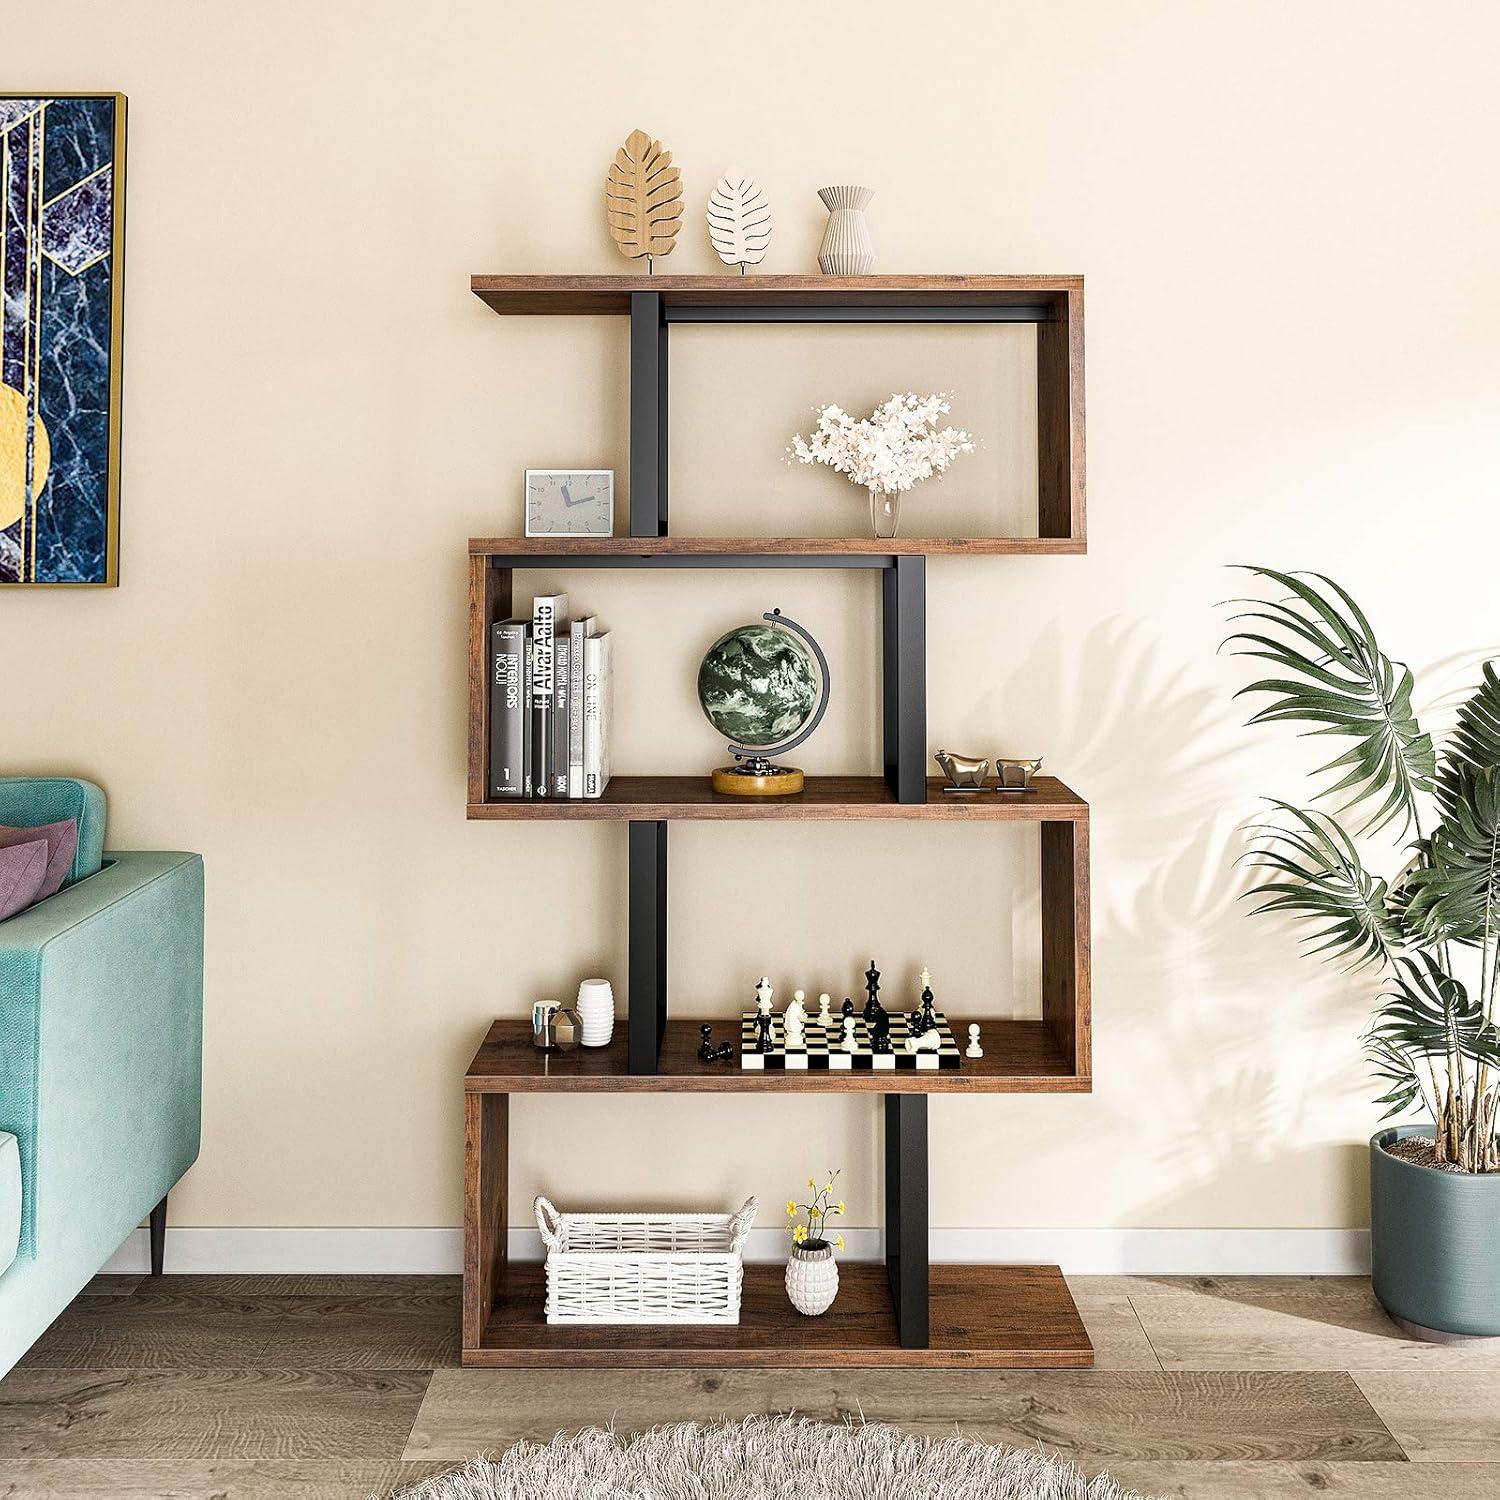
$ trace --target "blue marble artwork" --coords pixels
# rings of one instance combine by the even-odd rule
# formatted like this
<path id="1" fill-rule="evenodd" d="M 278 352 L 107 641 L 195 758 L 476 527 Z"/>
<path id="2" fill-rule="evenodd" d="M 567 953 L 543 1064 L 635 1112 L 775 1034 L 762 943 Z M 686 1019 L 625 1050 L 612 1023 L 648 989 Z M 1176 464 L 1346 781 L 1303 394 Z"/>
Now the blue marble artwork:
<path id="1" fill-rule="evenodd" d="M 103 584 L 116 582 L 118 519 L 118 339 L 122 233 L 124 98 L 118 95 L 0 96 L 0 584 Z"/>

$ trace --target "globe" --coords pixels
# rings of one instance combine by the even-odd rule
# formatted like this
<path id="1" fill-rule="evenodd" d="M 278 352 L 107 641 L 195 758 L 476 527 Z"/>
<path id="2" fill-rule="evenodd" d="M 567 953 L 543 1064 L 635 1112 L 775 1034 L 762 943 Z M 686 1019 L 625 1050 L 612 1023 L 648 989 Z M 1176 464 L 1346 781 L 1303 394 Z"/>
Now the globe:
<path id="1" fill-rule="evenodd" d="M 808 648 L 790 631 L 758 622 L 735 629 L 722 636 L 706 653 L 698 673 L 698 695 L 703 711 L 714 728 L 734 744 L 755 748 L 772 747 L 794 736 L 812 718 L 818 694 L 818 674 Z"/>

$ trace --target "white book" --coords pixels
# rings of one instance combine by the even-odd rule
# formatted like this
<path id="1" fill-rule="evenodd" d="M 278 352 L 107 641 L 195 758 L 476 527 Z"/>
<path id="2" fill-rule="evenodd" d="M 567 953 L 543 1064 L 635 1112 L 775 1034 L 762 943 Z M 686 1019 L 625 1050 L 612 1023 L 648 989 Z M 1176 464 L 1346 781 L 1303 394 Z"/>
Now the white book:
<path id="1" fill-rule="evenodd" d="M 582 798 L 584 794 L 584 708 L 585 640 L 595 634 L 596 616 L 589 615 L 570 624 L 570 662 L 567 794 L 568 798 Z"/>
<path id="2" fill-rule="evenodd" d="M 611 632 L 605 632 L 585 639 L 584 714 L 584 795 L 588 798 L 600 798 L 610 779 L 610 756 L 609 745 L 611 710 L 612 664 Z"/>

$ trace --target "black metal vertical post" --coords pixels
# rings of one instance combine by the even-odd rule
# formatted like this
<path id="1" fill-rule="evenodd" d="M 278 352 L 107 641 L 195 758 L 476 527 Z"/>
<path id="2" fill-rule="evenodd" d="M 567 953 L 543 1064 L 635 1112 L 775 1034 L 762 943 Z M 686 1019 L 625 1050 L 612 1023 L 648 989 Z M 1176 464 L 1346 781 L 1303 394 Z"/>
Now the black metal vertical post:
<path id="1" fill-rule="evenodd" d="M 668 534 L 667 489 L 668 456 L 667 357 L 668 332 L 660 293 L 631 293 L 630 396 L 630 535 L 635 536 L 664 536 Z"/>
<path id="2" fill-rule="evenodd" d="M 886 780 L 898 803 L 923 803 L 926 793 L 925 557 L 897 555 L 883 573 L 883 681 L 884 767 Z"/>
<path id="3" fill-rule="evenodd" d="M 926 1348 L 929 1343 L 929 1265 L 928 1096 L 920 1093 L 885 1094 L 885 1246 L 887 1270 L 902 1348 Z"/>
<path id="4" fill-rule="evenodd" d="M 650 1074 L 656 1071 L 666 1021 L 667 999 L 667 823 L 663 820 L 632 820 L 629 825 L 629 961 L 627 1066 L 630 1074 Z"/>

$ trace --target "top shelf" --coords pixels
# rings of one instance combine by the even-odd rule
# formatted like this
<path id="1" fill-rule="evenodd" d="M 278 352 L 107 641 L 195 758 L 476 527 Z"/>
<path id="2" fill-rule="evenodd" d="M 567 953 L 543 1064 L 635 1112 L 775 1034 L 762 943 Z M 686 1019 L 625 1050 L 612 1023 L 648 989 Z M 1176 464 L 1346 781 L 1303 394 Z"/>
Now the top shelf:
<path id="1" fill-rule="evenodd" d="M 470 538 L 469 556 L 501 559 L 500 565 L 583 566 L 724 566 L 779 565 L 885 567 L 897 556 L 1080 555 L 1087 551 L 1083 537 L 895 538 L 891 539 L 806 537 L 655 537 L 547 536 Z"/>
<path id="2" fill-rule="evenodd" d="M 715 275 L 474 275 L 470 289 L 498 313 L 525 315 L 627 315 L 633 293 L 659 293 L 665 308 L 825 308 L 839 303 L 851 308 L 955 310 L 1016 309 L 1019 321 L 1048 321 L 1065 318 L 1068 295 L 1080 296 L 1084 283 L 1081 275 L 883 275 L 848 277 L 719 274 Z"/>

